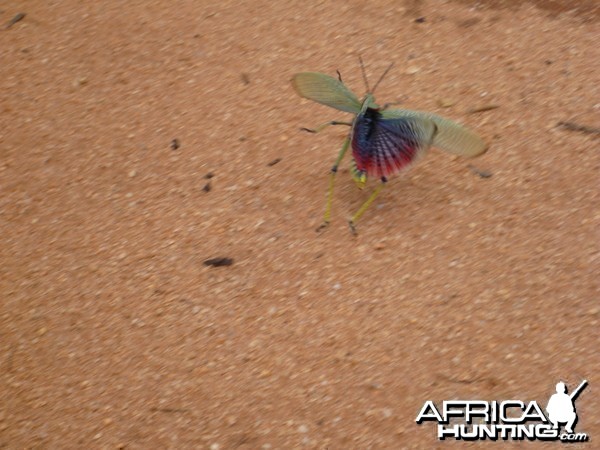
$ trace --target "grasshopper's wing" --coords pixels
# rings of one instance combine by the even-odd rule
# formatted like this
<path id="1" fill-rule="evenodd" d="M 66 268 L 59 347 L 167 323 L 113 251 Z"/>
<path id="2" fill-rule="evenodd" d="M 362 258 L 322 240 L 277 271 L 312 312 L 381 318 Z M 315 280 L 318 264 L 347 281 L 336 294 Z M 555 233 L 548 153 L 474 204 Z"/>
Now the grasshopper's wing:
<path id="1" fill-rule="evenodd" d="M 358 114 L 361 109 L 361 104 L 358 98 L 339 80 L 325 74 L 314 72 L 302 72 L 293 76 L 292 83 L 293 87 L 300 96 L 336 109 L 354 114 Z"/>
<path id="2" fill-rule="evenodd" d="M 369 124 L 363 115 L 359 115 L 355 122 L 352 136 L 353 154 L 356 169 L 378 178 L 390 176 L 404 169 L 423 156 L 432 144 L 438 127 L 432 120 L 410 117 L 404 117 L 388 119 L 377 119 L 374 124 Z"/>
<path id="3" fill-rule="evenodd" d="M 475 157 L 485 152 L 488 146 L 478 135 L 465 127 L 453 121 L 431 113 L 426 112 L 396 109 L 382 111 L 382 116 L 389 119 L 398 118 L 409 117 L 426 122 L 433 121 L 437 127 L 437 132 L 434 137 L 432 145 L 450 153 L 466 157 Z"/>

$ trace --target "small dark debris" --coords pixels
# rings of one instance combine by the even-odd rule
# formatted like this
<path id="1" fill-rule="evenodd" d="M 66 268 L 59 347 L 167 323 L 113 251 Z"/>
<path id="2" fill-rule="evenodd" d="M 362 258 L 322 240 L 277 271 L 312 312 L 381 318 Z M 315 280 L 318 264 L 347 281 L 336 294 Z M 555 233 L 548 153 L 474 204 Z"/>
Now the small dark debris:
<path id="1" fill-rule="evenodd" d="M 554 62 L 550 60 L 546 60 L 543 62 L 547 65 L 550 65 Z"/>
<path id="2" fill-rule="evenodd" d="M 575 123 L 576 122 L 571 122 L 559 121 L 556 125 L 570 131 L 581 132 L 587 134 L 600 134 L 600 128 L 592 127 Z"/>
<path id="3" fill-rule="evenodd" d="M 209 172 L 203 177 L 206 179 L 210 179 L 214 177 L 214 173 L 213 172 Z"/>
<path id="4" fill-rule="evenodd" d="M 214 267 L 231 266 L 233 263 L 233 259 L 228 257 L 216 257 L 218 258 L 214 258 L 208 259 L 204 261 L 204 265 Z"/>
<path id="5" fill-rule="evenodd" d="M 493 175 L 491 171 L 479 169 L 476 167 L 471 165 L 467 166 L 470 168 L 472 172 L 478 175 L 482 178 L 489 178 Z"/>
<path id="6" fill-rule="evenodd" d="M 8 29 L 18 22 L 25 18 L 27 14 L 23 13 L 18 13 L 5 25 L 5 29 Z"/>
<path id="7" fill-rule="evenodd" d="M 281 161 L 281 158 L 277 158 L 273 160 L 268 163 L 267 166 L 271 167 L 277 164 Z"/>
<path id="8" fill-rule="evenodd" d="M 308 128 L 304 127 L 302 127 L 301 126 L 300 131 L 304 131 L 306 132 L 315 134 L 317 132 L 313 129 Z"/>
<path id="9" fill-rule="evenodd" d="M 210 181 L 206 183 L 202 189 L 203 191 L 207 193 L 211 191 L 212 188 L 211 185 Z"/>
<path id="10" fill-rule="evenodd" d="M 239 141 L 242 142 L 246 141 L 247 139 L 247 137 L 245 136 L 241 136 L 240 138 L 239 136 Z"/>
<path id="11" fill-rule="evenodd" d="M 176 150 L 180 148 L 180 143 L 178 139 L 173 139 L 170 144 L 170 146 L 172 150 Z"/>
<path id="12" fill-rule="evenodd" d="M 424 17 L 419 17 L 414 20 L 415 23 L 419 23 L 420 24 L 425 22 L 426 20 L 426 18 Z"/>
<path id="13" fill-rule="evenodd" d="M 243 83 L 243 84 L 248 85 L 250 84 L 250 79 L 247 73 L 241 73 L 241 79 Z"/>

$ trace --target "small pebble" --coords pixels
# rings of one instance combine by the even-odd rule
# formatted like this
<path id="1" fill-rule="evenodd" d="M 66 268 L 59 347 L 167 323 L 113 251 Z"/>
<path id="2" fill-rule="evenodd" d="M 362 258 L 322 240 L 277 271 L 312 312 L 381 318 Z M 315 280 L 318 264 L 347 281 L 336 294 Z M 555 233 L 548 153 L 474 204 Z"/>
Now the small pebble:
<path id="1" fill-rule="evenodd" d="M 443 108 L 447 108 L 451 107 L 456 103 L 452 100 L 447 98 L 441 98 L 437 100 L 438 107 L 439 106 Z"/>
<path id="2" fill-rule="evenodd" d="M 478 175 L 482 178 L 489 178 L 492 176 L 492 172 L 487 170 L 478 169 L 477 167 L 470 165 L 469 166 L 469 167 L 473 173 L 474 173 Z"/>
<path id="3" fill-rule="evenodd" d="M 88 84 L 88 78 L 86 77 L 79 77 L 73 82 L 73 86 L 76 87 L 83 86 L 87 84 Z"/>

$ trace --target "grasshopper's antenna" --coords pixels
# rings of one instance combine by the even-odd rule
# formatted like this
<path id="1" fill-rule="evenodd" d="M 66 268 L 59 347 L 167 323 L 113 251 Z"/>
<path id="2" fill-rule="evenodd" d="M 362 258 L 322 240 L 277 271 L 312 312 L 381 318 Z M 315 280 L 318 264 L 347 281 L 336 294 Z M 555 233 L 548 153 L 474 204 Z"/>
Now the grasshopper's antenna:
<path id="1" fill-rule="evenodd" d="M 374 93 L 374 92 L 377 87 L 387 74 L 392 68 L 394 66 L 394 62 L 392 62 L 384 72 L 381 76 L 380 78 L 375 85 L 372 92 L 370 93 Z"/>
<path id="2" fill-rule="evenodd" d="M 367 89 L 367 93 L 373 94 L 377 87 L 394 65 L 394 62 L 391 63 L 383 73 L 375 85 L 373 89 L 374 90 L 371 90 L 368 83 L 365 69 L 363 61 L 361 56 L 360 55 L 358 56 L 361 68 L 363 79 Z"/>
<path id="3" fill-rule="evenodd" d="M 363 62 L 362 58 L 360 55 L 358 56 L 359 60 L 363 79 L 367 89 L 367 93 L 371 93 L 367 79 L 367 78 Z"/>

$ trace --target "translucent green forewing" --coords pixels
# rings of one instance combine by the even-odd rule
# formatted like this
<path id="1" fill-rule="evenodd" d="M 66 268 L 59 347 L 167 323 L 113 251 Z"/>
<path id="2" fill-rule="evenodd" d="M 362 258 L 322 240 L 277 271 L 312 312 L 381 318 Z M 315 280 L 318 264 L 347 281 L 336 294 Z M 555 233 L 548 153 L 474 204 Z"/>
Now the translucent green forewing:
<path id="1" fill-rule="evenodd" d="M 292 80 L 293 87 L 300 96 L 308 99 L 339 110 L 355 114 L 359 113 L 361 109 L 361 102 L 341 81 L 325 74 L 314 72 L 303 72 L 295 75 Z"/>
<path id="2" fill-rule="evenodd" d="M 478 136 L 470 130 L 463 126 L 453 121 L 431 113 L 411 110 L 394 109 L 381 111 L 382 115 L 384 119 L 404 118 L 416 118 L 424 121 L 424 125 L 432 120 L 438 128 L 433 140 L 432 145 L 447 152 L 465 157 L 474 157 L 484 153 L 487 149 L 486 143 Z"/>

